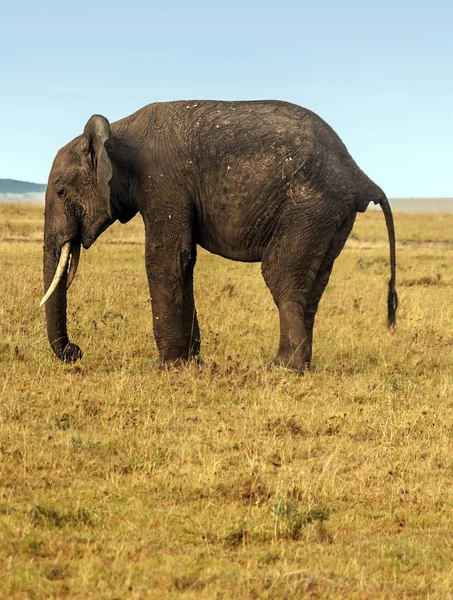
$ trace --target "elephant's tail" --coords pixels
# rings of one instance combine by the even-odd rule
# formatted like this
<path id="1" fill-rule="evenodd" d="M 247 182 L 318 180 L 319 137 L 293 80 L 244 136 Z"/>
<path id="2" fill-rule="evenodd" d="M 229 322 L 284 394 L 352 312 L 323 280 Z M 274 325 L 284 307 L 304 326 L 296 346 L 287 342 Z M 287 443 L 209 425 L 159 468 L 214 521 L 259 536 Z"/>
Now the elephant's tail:
<path id="1" fill-rule="evenodd" d="M 390 250 L 390 266 L 391 274 L 388 286 L 388 296 L 387 300 L 388 312 L 388 326 L 392 328 L 395 324 L 396 318 L 396 313 L 398 305 L 398 298 L 396 290 L 396 252 L 395 233 L 393 216 L 389 202 L 386 196 L 382 195 L 379 202 L 384 214 L 388 233 Z"/>

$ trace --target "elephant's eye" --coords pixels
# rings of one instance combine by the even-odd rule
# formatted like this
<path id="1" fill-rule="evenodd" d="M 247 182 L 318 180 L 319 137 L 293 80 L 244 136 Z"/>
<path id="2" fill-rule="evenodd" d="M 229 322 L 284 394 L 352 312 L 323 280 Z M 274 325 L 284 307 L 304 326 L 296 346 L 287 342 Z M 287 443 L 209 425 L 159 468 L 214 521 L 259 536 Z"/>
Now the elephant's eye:
<path id="1" fill-rule="evenodd" d="M 66 191 L 64 187 L 60 185 L 56 187 L 56 191 L 58 196 L 63 199 L 66 195 Z"/>

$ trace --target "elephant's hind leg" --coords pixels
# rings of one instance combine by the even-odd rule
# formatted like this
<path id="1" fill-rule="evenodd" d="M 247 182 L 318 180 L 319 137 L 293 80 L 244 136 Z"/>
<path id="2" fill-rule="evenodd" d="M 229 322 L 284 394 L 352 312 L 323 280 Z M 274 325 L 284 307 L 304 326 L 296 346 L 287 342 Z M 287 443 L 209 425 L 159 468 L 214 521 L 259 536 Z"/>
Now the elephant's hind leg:
<path id="1" fill-rule="evenodd" d="M 302 374 L 309 359 L 308 336 L 307 331 L 305 326 L 303 302 L 299 302 L 292 300 L 285 300 L 278 305 L 280 322 L 280 336 L 278 352 L 273 362 L 277 365 L 293 370 Z"/>
<path id="2" fill-rule="evenodd" d="M 309 353 L 307 364 L 311 364 L 313 337 L 313 331 L 315 318 L 320 300 L 330 278 L 335 260 L 339 255 L 343 248 L 354 224 L 355 218 L 355 213 L 351 212 L 341 225 L 336 231 L 321 264 L 312 287 L 307 297 L 304 316 L 305 325 L 308 337 Z"/>
<path id="3" fill-rule="evenodd" d="M 310 237 L 303 238 L 298 231 L 282 239 L 276 237 L 275 244 L 271 242 L 262 259 L 262 267 L 263 275 L 279 311 L 280 323 L 280 336 L 278 352 L 274 360 L 275 364 L 302 373 L 309 362 L 311 357 L 311 338 L 306 325 L 306 310 L 308 298 L 327 248 L 327 240 L 325 244 Z"/>
<path id="4" fill-rule="evenodd" d="M 313 335 L 314 323 L 316 314 L 320 300 L 329 280 L 333 265 L 333 260 L 322 265 L 314 282 L 311 290 L 308 296 L 304 314 L 304 321 L 307 333 L 308 346 L 307 365 L 308 367 L 311 363 L 312 357 Z"/>
<path id="5" fill-rule="evenodd" d="M 196 258 L 196 244 L 193 245 L 190 261 L 186 269 L 184 280 L 182 319 L 184 332 L 183 337 L 186 341 L 185 343 L 188 348 L 188 354 L 189 358 L 194 358 L 199 357 L 201 344 L 201 338 L 197 315 L 194 298 L 193 274 Z"/>

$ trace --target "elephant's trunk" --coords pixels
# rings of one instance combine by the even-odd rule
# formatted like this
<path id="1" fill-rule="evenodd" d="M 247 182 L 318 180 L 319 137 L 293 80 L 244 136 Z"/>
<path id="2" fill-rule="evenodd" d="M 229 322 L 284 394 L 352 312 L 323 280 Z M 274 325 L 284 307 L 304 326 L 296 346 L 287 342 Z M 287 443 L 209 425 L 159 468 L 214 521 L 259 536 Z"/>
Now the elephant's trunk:
<path id="1" fill-rule="evenodd" d="M 60 359 L 64 360 L 65 350 L 69 342 L 67 333 L 66 316 L 67 305 L 66 300 L 66 293 L 67 271 L 66 264 L 64 270 L 61 274 L 54 291 L 47 300 L 45 305 L 48 339 L 53 350 Z M 47 246 L 44 252 L 44 286 L 45 292 L 50 291 L 60 262 L 60 253 L 58 249 Z"/>
<path id="2" fill-rule="evenodd" d="M 73 278 L 77 266 L 80 246 L 77 223 L 73 221 L 69 222 L 61 212 L 58 205 L 52 202 L 52 198 L 46 198 L 46 219 L 44 237 L 44 253 L 43 264 L 44 290 L 45 294 L 40 305 L 45 304 L 47 333 L 50 344 L 57 357 L 66 362 L 73 362 L 82 356 L 81 350 L 76 345 L 69 342 L 67 330 L 67 299 L 68 267 L 69 259 L 72 253 L 71 265 L 68 277 Z"/>

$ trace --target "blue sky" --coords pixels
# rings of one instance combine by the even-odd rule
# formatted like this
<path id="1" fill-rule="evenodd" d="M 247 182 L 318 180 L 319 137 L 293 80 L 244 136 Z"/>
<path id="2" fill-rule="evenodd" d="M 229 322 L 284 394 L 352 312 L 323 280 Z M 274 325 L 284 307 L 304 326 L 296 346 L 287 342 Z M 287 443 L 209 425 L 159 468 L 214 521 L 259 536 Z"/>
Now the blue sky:
<path id="1" fill-rule="evenodd" d="M 0 177 L 46 182 L 56 150 L 81 133 L 90 114 L 102 113 L 112 122 L 151 102 L 180 99 L 283 99 L 305 106 L 318 113 L 337 131 L 362 169 L 392 197 L 453 196 L 453 3 L 445 1 L 343 2 L 291 0 L 281 2 L 262 0 L 215 2 L 180 0 L 164 3 L 148 2 L 45 2 L 11 2 L 1 10 L 0 37 Z"/>

